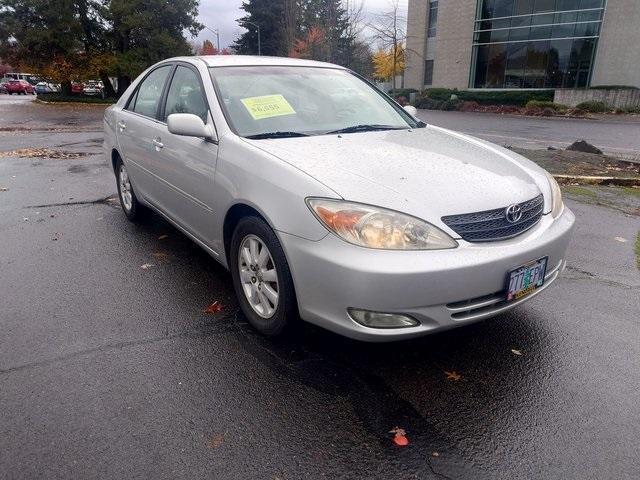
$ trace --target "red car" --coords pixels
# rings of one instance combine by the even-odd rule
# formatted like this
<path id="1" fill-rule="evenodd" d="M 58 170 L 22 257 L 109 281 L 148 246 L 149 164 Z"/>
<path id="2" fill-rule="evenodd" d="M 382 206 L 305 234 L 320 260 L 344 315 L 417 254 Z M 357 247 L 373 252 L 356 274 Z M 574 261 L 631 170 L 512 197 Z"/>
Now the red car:
<path id="1" fill-rule="evenodd" d="M 16 93 L 17 94 L 25 94 L 29 93 L 35 95 L 35 90 L 33 86 L 29 82 L 22 80 L 10 80 L 6 86 L 7 92 L 10 94 Z"/>
<path id="2" fill-rule="evenodd" d="M 83 83 L 77 82 L 72 82 L 71 87 L 71 92 L 74 94 L 82 94 L 84 91 L 84 87 Z"/>

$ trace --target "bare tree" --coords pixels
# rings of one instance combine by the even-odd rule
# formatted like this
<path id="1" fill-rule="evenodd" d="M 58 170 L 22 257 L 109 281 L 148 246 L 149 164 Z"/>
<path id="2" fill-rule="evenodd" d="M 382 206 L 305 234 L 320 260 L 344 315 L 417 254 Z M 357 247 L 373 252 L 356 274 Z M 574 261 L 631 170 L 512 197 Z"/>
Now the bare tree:
<path id="1" fill-rule="evenodd" d="M 390 8 L 387 12 L 377 15 L 374 21 L 367 25 L 372 30 L 377 41 L 380 47 L 386 50 L 391 50 L 393 55 L 393 88 L 396 88 L 397 67 L 401 55 L 403 55 L 403 46 L 406 40 L 406 33 L 404 26 L 406 23 L 406 18 L 400 12 L 399 0 L 389 0 Z"/>

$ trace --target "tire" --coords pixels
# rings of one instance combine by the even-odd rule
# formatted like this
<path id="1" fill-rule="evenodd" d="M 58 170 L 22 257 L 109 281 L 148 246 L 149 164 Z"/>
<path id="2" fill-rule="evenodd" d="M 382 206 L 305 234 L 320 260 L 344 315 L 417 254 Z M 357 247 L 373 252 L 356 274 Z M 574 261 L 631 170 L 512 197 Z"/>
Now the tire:
<path id="1" fill-rule="evenodd" d="M 299 316 L 294 287 L 289 267 L 282 247 L 276 235 L 265 221 L 255 216 L 249 216 L 240 220 L 233 233 L 230 245 L 229 260 L 233 283 L 240 307 L 250 324 L 261 333 L 267 336 L 276 336 L 293 331 L 299 322 Z M 259 242 L 257 253 L 262 253 L 265 246 L 270 257 L 263 261 L 262 267 L 252 271 L 248 263 L 256 264 L 255 257 L 250 254 L 251 244 L 255 239 Z M 259 296 L 267 301 L 273 311 L 265 310 Z M 274 290 L 277 294 L 277 305 L 271 300 Z M 276 282 L 271 281 L 274 274 L 268 275 L 273 269 L 276 273 Z M 260 303 L 255 307 L 252 304 Z"/>
<path id="2" fill-rule="evenodd" d="M 126 167 L 120 158 L 117 161 L 115 170 L 118 195 L 122 209 L 125 214 L 130 221 L 135 222 L 142 220 L 147 213 L 147 209 L 139 202 L 131 184 Z"/>

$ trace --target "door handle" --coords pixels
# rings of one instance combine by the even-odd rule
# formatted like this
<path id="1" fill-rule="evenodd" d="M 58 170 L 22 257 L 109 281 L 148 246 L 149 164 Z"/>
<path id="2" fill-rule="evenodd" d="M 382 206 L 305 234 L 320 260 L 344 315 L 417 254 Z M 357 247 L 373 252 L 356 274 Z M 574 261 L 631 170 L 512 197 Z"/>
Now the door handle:
<path id="1" fill-rule="evenodd" d="M 159 137 L 152 139 L 152 142 L 157 151 L 158 151 L 164 147 L 164 144 L 161 142 Z"/>
<path id="2" fill-rule="evenodd" d="M 118 128 L 121 134 L 126 129 L 126 125 L 123 121 L 119 121 L 117 124 Z"/>

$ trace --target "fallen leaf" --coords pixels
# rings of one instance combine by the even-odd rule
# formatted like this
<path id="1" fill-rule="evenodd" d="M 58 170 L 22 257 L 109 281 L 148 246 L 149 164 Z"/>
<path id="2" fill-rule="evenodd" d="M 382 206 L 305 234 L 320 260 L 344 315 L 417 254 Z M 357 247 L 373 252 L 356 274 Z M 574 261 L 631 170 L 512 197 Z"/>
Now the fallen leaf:
<path id="1" fill-rule="evenodd" d="M 26 222 L 30 221 L 29 220 L 29 218 L 25 217 L 23 217 L 23 221 Z"/>
<path id="2" fill-rule="evenodd" d="M 462 377 L 461 375 L 454 371 L 444 371 L 445 374 L 448 380 L 457 381 L 459 381 Z"/>
<path id="3" fill-rule="evenodd" d="M 155 266 L 155 265 L 147 263 L 146 263 L 142 265 L 141 264 L 141 268 L 145 270 L 151 268 Z"/>
<path id="4" fill-rule="evenodd" d="M 216 434 L 212 437 L 211 437 L 208 443 L 208 447 L 212 449 L 214 449 L 220 447 L 224 442 L 224 435 L 220 434 Z"/>
<path id="5" fill-rule="evenodd" d="M 207 307 L 204 311 L 205 314 L 215 314 L 219 312 L 223 309 L 223 305 L 218 301 L 215 301 Z"/>
<path id="6" fill-rule="evenodd" d="M 158 240 L 163 240 L 169 237 L 168 236 L 168 235 L 165 234 L 160 236 L 159 235 Z"/>
<path id="7" fill-rule="evenodd" d="M 5 192 L 9 190 L 8 188 L 4 187 L 0 187 L 0 192 Z"/>
<path id="8" fill-rule="evenodd" d="M 619 242 L 624 243 L 628 242 L 626 241 L 628 240 L 622 237 L 615 237 L 614 239 Z"/>
<path id="9" fill-rule="evenodd" d="M 390 431 L 389 432 L 389 433 L 394 434 L 393 441 L 396 445 L 401 446 L 407 446 L 409 443 L 405 430 L 399 427 L 396 427 Z"/>
<path id="10" fill-rule="evenodd" d="M 432 451 L 432 456 L 434 457 L 438 457 L 440 456 L 439 452 L 435 451 L 433 453 Z"/>
<path id="11" fill-rule="evenodd" d="M 521 350 L 514 349 L 511 349 L 511 352 L 515 355 L 520 356 L 524 355 L 523 354 Z"/>
<path id="12" fill-rule="evenodd" d="M 166 259 L 170 256 L 169 255 L 167 252 L 161 251 L 156 251 L 151 254 L 154 256 L 154 257 L 162 259 Z"/>
<path id="13" fill-rule="evenodd" d="M 51 218 L 55 218 L 55 214 L 51 214 L 50 217 Z"/>

